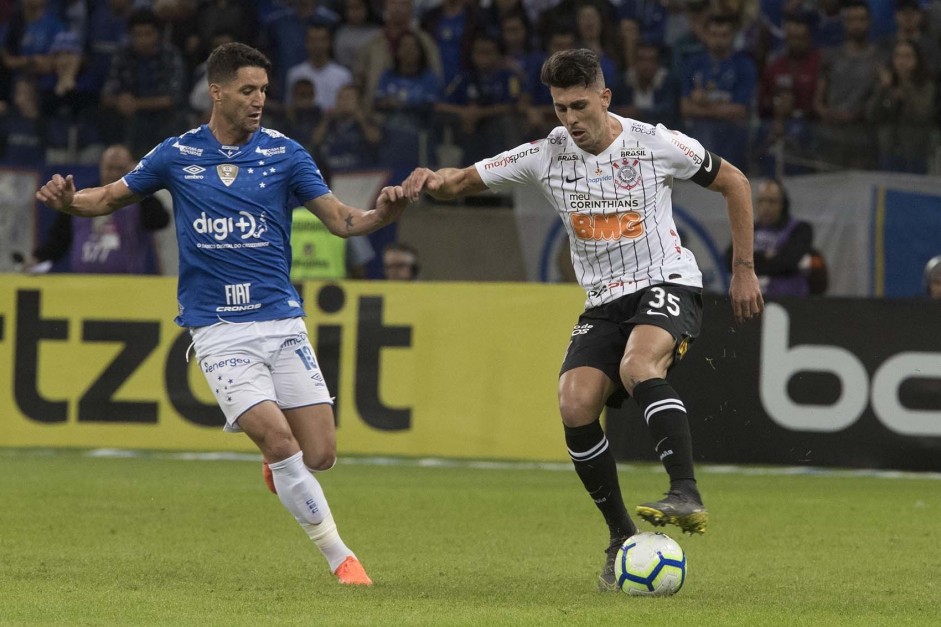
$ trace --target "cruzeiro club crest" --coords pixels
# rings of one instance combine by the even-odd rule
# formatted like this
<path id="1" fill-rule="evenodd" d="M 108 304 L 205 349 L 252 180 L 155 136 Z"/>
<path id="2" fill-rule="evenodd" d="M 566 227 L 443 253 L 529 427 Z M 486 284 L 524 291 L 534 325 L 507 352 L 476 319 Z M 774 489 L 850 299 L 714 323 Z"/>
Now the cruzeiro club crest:
<path id="1" fill-rule="evenodd" d="M 216 168 L 218 176 L 225 186 L 229 187 L 236 180 L 239 170 L 237 166 L 230 164 L 219 164 Z"/>
<path id="2" fill-rule="evenodd" d="M 638 168 L 639 160 L 635 158 L 632 162 L 629 158 L 623 158 L 619 161 L 613 161 L 612 165 L 615 175 L 614 180 L 616 185 L 620 188 L 630 190 L 637 186 L 642 181 L 641 176 Z"/>

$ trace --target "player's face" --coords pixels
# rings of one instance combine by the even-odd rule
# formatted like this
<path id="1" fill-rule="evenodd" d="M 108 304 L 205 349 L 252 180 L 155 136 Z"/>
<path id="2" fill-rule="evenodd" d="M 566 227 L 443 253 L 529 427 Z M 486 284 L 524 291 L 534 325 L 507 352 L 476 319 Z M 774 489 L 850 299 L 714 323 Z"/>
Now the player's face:
<path id="1" fill-rule="evenodd" d="M 578 147 L 583 150 L 596 155 L 609 146 L 611 139 L 607 111 L 611 97 L 611 90 L 606 88 L 576 86 L 567 88 L 549 87 L 558 119 L 567 130 Z"/>
<path id="2" fill-rule="evenodd" d="M 268 79 L 267 72 L 261 67 L 243 67 L 238 70 L 234 79 L 226 84 L 216 85 L 218 92 L 218 99 L 215 103 L 219 113 L 228 125 L 247 134 L 251 134 L 259 128 L 268 88 Z"/>

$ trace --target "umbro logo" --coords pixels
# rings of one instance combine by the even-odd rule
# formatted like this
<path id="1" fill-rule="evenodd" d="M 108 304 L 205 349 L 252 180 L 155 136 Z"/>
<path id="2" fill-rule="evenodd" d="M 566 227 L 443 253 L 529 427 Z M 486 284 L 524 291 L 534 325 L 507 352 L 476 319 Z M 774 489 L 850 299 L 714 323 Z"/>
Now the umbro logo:
<path id="1" fill-rule="evenodd" d="M 573 183 L 585 177 L 581 176 L 575 177 L 571 177 L 565 176 L 565 181 L 569 183 Z"/>
<path id="2" fill-rule="evenodd" d="M 203 179 L 202 173 L 205 172 L 205 168 L 199 166 L 194 164 L 183 168 L 183 172 L 187 173 L 184 179 L 191 180 L 199 180 Z"/>

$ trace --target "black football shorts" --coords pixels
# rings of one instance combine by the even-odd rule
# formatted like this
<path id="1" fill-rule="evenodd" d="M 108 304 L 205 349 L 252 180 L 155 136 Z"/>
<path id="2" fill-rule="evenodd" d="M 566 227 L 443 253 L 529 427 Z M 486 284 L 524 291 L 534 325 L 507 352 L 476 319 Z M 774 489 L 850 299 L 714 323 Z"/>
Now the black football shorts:
<path id="1" fill-rule="evenodd" d="M 572 332 L 571 338 L 559 375 L 576 367 L 589 366 L 603 371 L 618 387 L 606 402 L 608 406 L 619 407 L 628 396 L 621 380 L 619 369 L 629 335 L 636 325 L 647 324 L 663 328 L 673 336 L 675 342 L 673 366 L 684 356 L 689 346 L 700 333 L 703 306 L 700 288 L 668 284 L 659 284 L 619 298 L 610 302 L 588 310 L 581 314 Z"/>

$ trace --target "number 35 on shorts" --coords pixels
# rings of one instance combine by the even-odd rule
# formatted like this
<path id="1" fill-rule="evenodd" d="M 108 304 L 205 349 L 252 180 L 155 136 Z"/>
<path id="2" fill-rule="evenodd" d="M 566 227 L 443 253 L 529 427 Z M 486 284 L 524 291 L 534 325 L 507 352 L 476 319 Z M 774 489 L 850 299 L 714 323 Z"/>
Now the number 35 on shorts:
<path id="1" fill-rule="evenodd" d="M 680 298 L 677 294 L 669 293 L 662 287 L 651 287 L 645 298 L 646 302 L 642 307 L 642 311 L 647 315 L 671 316 L 676 317 L 680 315 Z"/>

